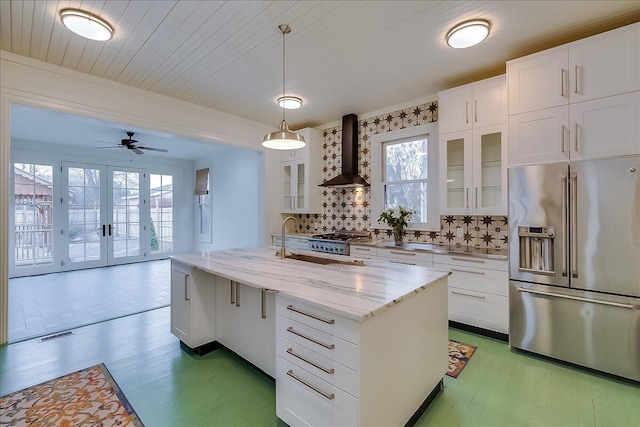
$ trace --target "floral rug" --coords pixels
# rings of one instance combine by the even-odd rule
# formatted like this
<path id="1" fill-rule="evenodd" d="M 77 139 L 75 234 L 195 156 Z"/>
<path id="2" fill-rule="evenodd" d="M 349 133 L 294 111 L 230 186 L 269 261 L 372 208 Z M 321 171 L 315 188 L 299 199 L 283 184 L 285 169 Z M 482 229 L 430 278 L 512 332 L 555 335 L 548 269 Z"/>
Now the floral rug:
<path id="1" fill-rule="evenodd" d="M 104 364 L 100 364 L 0 397 L 0 426 L 8 425 L 15 426 L 86 426 L 90 425 L 109 426 L 144 426 L 137 415 L 115 382 Z"/>
<path id="2" fill-rule="evenodd" d="M 449 362 L 449 367 L 446 374 L 453 378 L 457 378 L 465 367 L 467 363 L 474 353 L 477 347 L 471 345 L 458 342 L 450 339 L 448 344 Z"/>

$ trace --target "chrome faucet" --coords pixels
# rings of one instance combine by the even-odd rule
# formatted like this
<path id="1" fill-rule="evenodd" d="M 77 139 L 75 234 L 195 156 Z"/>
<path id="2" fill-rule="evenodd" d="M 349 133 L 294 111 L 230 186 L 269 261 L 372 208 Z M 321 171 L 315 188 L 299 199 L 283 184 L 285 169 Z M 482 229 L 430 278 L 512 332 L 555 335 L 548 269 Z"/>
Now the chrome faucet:
<path id="1" fill-rule="evenodd" d="M 285 241 L 286 225 L 287 221 L 291 219 L 295 221 L 297 227 L 298 225 L 298 219 L 292 216 L 288 216 L 283 220 L 282 225 L 281 247 L 280 254 L 280 258 L 285 260 L 286 256 Z"/>

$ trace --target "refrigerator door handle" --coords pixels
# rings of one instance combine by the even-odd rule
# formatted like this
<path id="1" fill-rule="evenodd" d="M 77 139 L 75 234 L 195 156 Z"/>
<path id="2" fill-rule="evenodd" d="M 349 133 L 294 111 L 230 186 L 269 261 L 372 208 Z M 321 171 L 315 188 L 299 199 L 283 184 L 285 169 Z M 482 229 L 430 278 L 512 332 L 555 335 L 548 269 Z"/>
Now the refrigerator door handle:
<path id="1" fill-rule="evenodd" d="M 571 202 L 571 209 L 570 207 L 571 215 L 571 270 L 573 278 L 578 278 L 578 259 L 577 252 L 578 254 L 577 219 L 578 216 L 577 211 L 577 172 L 571 172 L 571 188 L 570 192 Z"/>
<path id="2" fill-rule="evenodd" d="M 568 203 L 567 196 L 567 174 L 563 173 L 561 178 L 562 186 L 562 226 L 561 237 L 562 241 L 561 256 L 561 272 L 562 276 L 566 277 L 568 273 L 567 272 L 568 250 L 568 229 L 567 225 L 568 215 L 568 211 L 567 207 Z"/>
<path id="3" fill-rule="evenodd" d="M 576 296 L 553 293 L 540 291 L 521 287 L 516 287 L 517 291 L 522 292 L 545 296 L 555 297 L 567 299 L 584 302 L 606 305 L 612 306 L 634 310 L 640 310 L 640 305 L 629 304 L 621 303 L 610 301 L 593 299 L 580 297 Z"/>

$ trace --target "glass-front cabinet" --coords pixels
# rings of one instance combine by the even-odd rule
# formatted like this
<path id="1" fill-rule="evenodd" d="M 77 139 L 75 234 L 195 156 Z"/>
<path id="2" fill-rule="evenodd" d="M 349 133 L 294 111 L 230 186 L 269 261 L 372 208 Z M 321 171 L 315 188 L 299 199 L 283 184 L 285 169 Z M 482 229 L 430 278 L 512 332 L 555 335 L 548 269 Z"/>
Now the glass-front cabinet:
<path id="1" fill-rule="evenodd" d="M 282 212 L 299 212 L 305 210 L 307 199 L 307 193 L 308 169 L 307 167 L 308 159 L 286 162 L 282 162 L 282 179 L 283 187 Z"/>
<path id="2" fill-rule="evenodd" d="M 507 211 L 506 200 L 506 168 L 507 164 L 506 141 L 506 124 L 500 124 L 466 131 L 440 134 L 440 173 L 441 189 L 440 193 L 442 213 L 456 215 L 474 214 L 479 215 L 506 215 Z"/>

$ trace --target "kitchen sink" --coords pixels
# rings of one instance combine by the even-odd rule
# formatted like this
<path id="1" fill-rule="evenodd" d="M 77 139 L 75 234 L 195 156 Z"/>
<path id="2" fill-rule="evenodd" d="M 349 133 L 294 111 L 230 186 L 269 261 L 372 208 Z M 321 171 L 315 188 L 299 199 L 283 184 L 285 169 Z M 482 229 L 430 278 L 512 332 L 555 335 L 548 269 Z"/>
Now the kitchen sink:
<path id="1" fill-rule="evenodd" d="M 365 264 L 361 261 L 352 260 L 348 261 L 332 259 L 310 255 L 302 254 L 297 254 L 294 253 L 286 255 L 286 259 L 291 259 L 319 264 L 326 265 L 333 264 L 354 265 L 361 266 Z"/>

